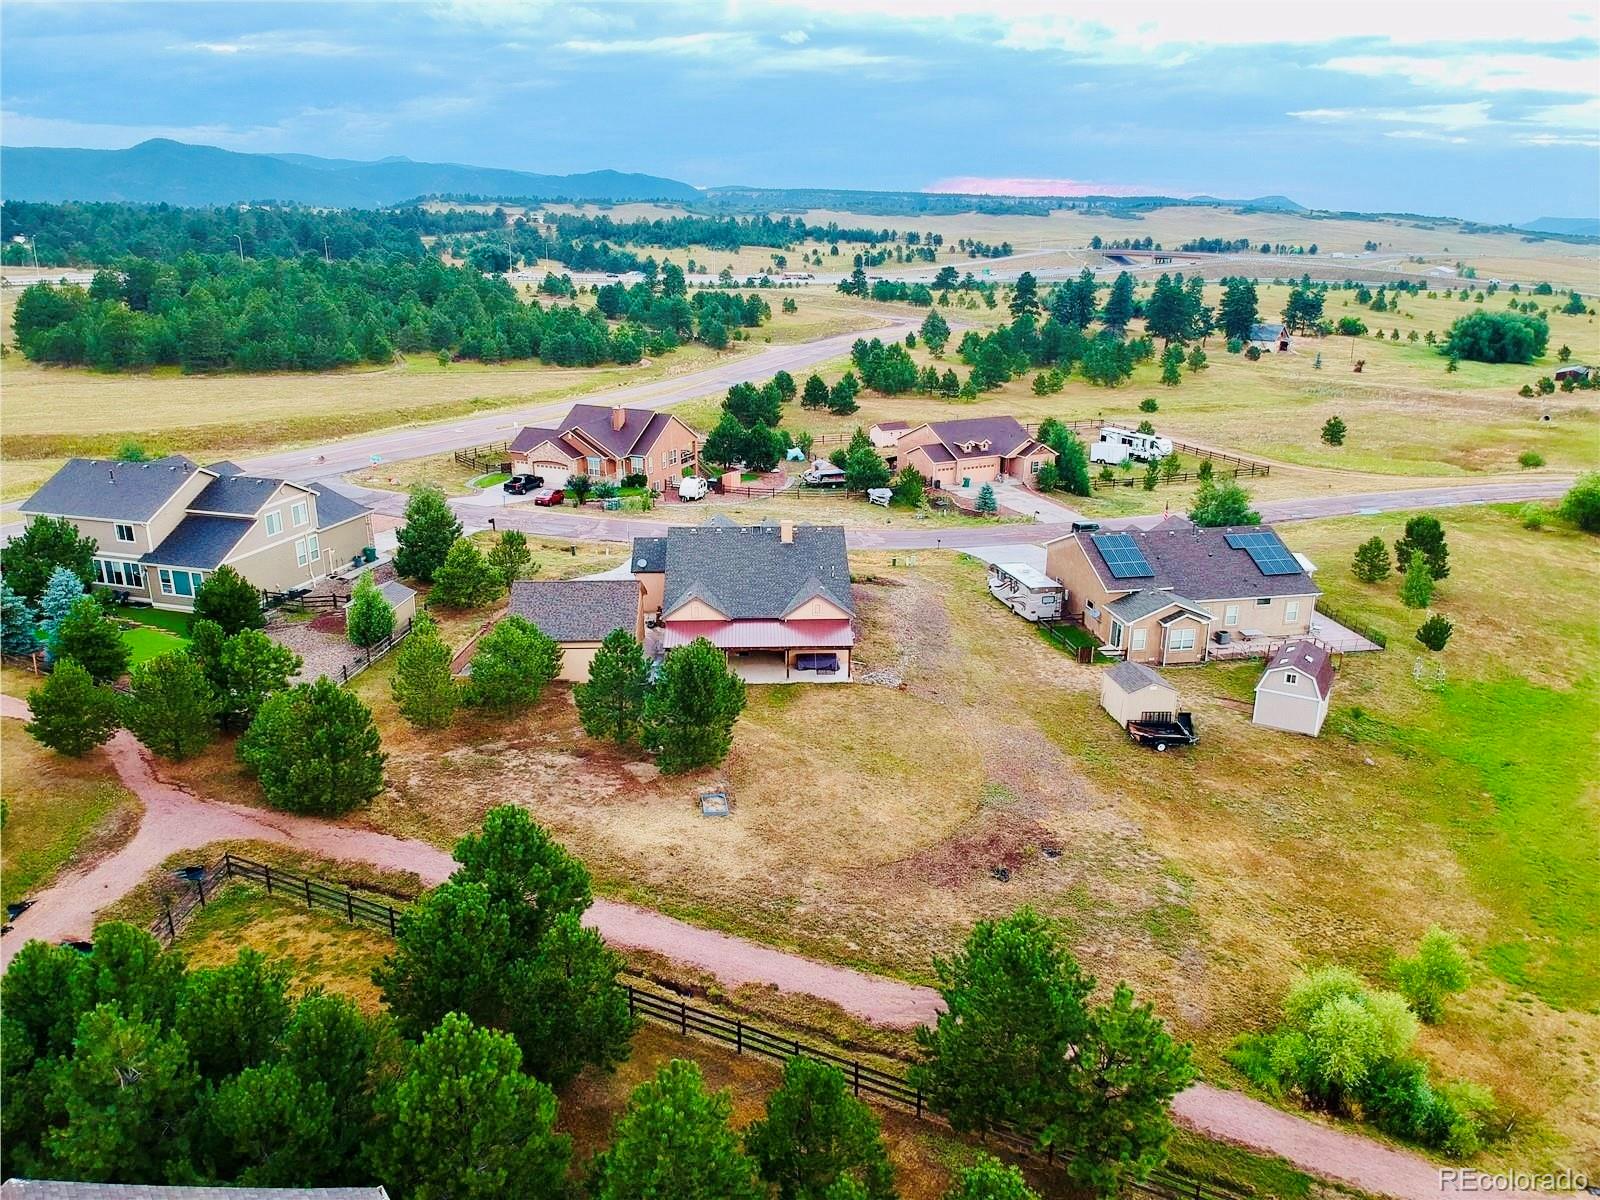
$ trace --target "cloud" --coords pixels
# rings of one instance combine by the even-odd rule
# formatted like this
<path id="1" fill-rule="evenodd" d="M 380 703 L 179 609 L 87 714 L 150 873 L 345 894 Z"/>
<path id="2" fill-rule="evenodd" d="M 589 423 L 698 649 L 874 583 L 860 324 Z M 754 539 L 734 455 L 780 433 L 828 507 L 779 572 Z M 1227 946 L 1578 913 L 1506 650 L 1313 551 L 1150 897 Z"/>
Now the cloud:
<path id="1" fill-rule="evenodd" d="M 1418 87 L 1492 93 L 1524 91 L 1570 94 L 1600 93 L 1600 74 L 1591 55 L 1572 58 L 1549 55 L 1472 53 L 1431 57 L 1404 55 L 1363 55 L 1336 57 L 1318 65 L 1323 69 L 1371 77 L 1396 76 Z"/>
<path id="2" fill-rule="evenodd" d="M 1329 124 L 1391 123 L 1414 125 L 1446 130 L 1456 130 L 1480 128 L 1494 123 L 1486 100 L 1456 104 L 1423 105 L 1406 108 L 1327 108 L 1293 111 L 1286 114 L 1292 118 L 1316 123 Z"/>
<path id="3" fill-rule="evenodd" d="M 707 31 L 690 34 L 638 38 L 574 39 L 561 43 L 561 49 L 584 56 L 655 56 L 714 63 L 718 70 L 730 75 L 791 74 L 853 70 L 888 67 L 905 62 L 895 56 L 875 53 L 854 45 L 819 46 L 802 44 L 809 38 L 802 32 L 799 43 L 787 34 L 777 39 L 788 44 L 778 47 L 749 32 Z"/>
<path id="4" fill-rule="evenodd" d="M 1522 121 L 1529 123 L 1583 130 L 1591 134 L 1600 131 L 1600 96 L 1578 103 L 1548 106 L 1532 110 L 1522 116 Z"/>
<path id="5" fill-rule="evenodd" d="M 1523 144 L 1547 147 L 1564 147 L 1569 146 L 1592 147 L 1600 147 L 1600 135 L 1570 135 L 1546 133 L 1535 133 L 1517 136 L 1515 140 Z"/>
<path id="6" fill-rule="evenodd" d="M 1164 194 L 1148 187 L 1123 184 L 1111 184 L 1060 178 L 957 176 L 938 180 L 926 187 L 927 192 L 991 195 L 1057 197 L 1086 196 L 1128 196 Z"/>
<path id="7" fill-rule="evenodd" d="M 281 32 L 265 32 L 246 35 L 226 41 L 199 41 L 174 45 L 168 48 L 172 51 L 227 56 L 248 55 L 265 57 L 326 58 L 349 57 L 365 54 L 365 49 L 357 44 L 293 35 Z"/>
<path id="8" fill-rule="evenodd" d="M 575 53 L 587 55 L 609 55 L 692 57 L 701 58 L 728 53 L 748 44 L 750 39 L 746 35 L 729 32 L 708 31 L 689 34 L 660 36 L 647 38 L 575 39 L 562 42 L 560 48 Z"/>
<path id="9" fill-rule="evenodd" d="M 780 39 L 788 44 L 797 46 L 805 43 L 808 39 L 808 34 L 803 30 L 795 29 L 797 30 L 791 30 L 780 35 Z"/>
<path id="10" fill-rule="evenodd" d="M 1429 141 L 1450 144 L 1467 144 L 1469 139 L 1423 129 L 1391 130 L 1384 135 L 1389 138 Z"/>

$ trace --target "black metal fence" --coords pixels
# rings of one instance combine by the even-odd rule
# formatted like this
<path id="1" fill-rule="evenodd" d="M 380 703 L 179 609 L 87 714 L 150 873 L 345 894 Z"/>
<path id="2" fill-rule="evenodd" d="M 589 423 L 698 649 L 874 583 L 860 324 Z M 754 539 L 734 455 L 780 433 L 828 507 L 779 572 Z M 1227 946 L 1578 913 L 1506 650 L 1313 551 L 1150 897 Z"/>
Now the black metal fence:
<path id="1" fill-rule="evenodd" d="M 623 981 L 632 1015 L 683 1035 L 704 1038 L 733 1047 L 736 1054 L 750 1054 L 781 1063 L 800 1056 L 832 1064 L 842 1071 L 856 1096 L 907 1110 L 920 1120 L 943 1121 L 905 1074 L 878 1067 L 819 1045 L 718 1012 L 688 1004 L 685 1000 Z M 233 879 L 260 885 L 271 895 L 395 936 L 405 907 L 359 894 L 349 885 L 336 885 L 228 852 L 213 864 L 180 873 L 189 887 L 175 900 L 166 900 L 150 928 L 161 943 L 170 945 L 187 921 Z M 1241 1193 L 1212 1185 L 1171 1168 L 1159 1168 L 1145 1182 L 1128 1185 L 1132 1192 L 1168 1200 L 1246 1200 Z M 1036 1139 L 1023 1133 L 1001 1132 L 989 1138 L 1018 1153 L 1049 1165 L 1065 1164 L 1072 1157 L 1049 1148 L 1039 1150 Z"/>

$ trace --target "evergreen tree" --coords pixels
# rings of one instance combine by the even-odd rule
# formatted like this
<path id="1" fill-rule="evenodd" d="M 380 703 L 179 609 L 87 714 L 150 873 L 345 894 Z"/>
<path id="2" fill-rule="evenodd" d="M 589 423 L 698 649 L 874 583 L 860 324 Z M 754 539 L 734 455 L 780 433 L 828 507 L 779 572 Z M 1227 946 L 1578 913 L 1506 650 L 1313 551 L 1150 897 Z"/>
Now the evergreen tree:
<path id="1" fill-rule="evenodd" d="M 460 610 L 483 607 L 495 603 L 504 595 L 505 588 L 502 575 L 489 564 L 474 542 L 467 538 L 458 538 L 449 548 L 444 560 L 433 572 L 433 588 L 428 597 L 427 605 Z"/>
<path id="2" fill-rule="evenodd" d="M 1424 609 L 1430 604 L 1434 590 L 1434 578 L 1429 570 L 1425 557 L 1420 553 L 1412 555 L 1404 570 L 1400 588 L 1400 599 L 1407 608 Z"/>
<path id="3" fill-rule="evenodd" d="M 9 655 L 29 655 L 35 653 L 41 646 L 37 633 L 38 617 L 26 599 L 12 590 L 4 579 L 0 577 L 0 650 Z"/>
<path id="4" fill-rule="evenodd" d="M 1431 651 L 1442 652 L 1454 632 L 1454 624 L 1440 614 L 1433 614 L 1426 619 L 1416 632 L 1415 639 Z"/>
<path id="5" fill-rule="evenodd" d="M 1125 271 L 1120 273 L 1113 282 L 1102 318 L 1106 328 L 1119 334 L 1126 329 L 1134 314 L 1134 283 L 1131 275 Z"/>
<path id="6" fill-rule="evenodd" d="M 1197 346 L 1191 349 L 1184 361 L 1189 373 L 1194 374 L 1209 367 L 1208 357 L 1203 349 Z"/>
<path id="7" fill-rule="evenodd" d="M 644 744 L 655 753 L 658 766 L 666 773 L 674 774 L 723 761 L 731 746 L 732 728 L 746 702 L 745 683 L 729 669 L 725 653 L 702 637 L 667 652 L 659 679 L 644 701 Z"/>
<path id="8" fill-rule="evenodd" d="M 556 1198 L 565 1194 L 565 1177 L 570 1157 L 570 1137 L 555 1130 L 557 1099 L 548 1086 L 520 1072 L 521 1056 L 513 1039 L 502 1033 L 476 1027 L 466 1016 L 451 1012 L 429 1033 L 407 1063 L 405 1073 L 382 1103 L 384 1135 L 374 1158 L 382 1179 L 401 1194 L 424 1200 L 498 1200 L 502 1197 Z"/>
<path id="9" fill-rule="evenodd" d="M 1184 359 L 1183 352 L 1177 344 L 1167 346 L 1162 355 L 1160 364 L 1161 368 L 1160 381 L 1164 386 L 1175 387 L 1181 383 L 1181 369 Z"/>
<path id="10" fill-rule="evenodd" d="M 942 1200 L 1040 1200 L 1038 1194 L 1028 1187 L 1025 1179 L 1019 1170 L 985 1153 L 981 1153 L 972 1164 L 960 1171 L 953 1185 Z"/>
<path id="11" fill-rule="evenodd" d="M 52 750 L 71 757 L 80 757 L 111 738 L 119 723 L 118 701 L 114 692 L 97 684 L 85 669 L 71 659 L 61 659 L 42 684 L 29 693 L 28 701 L 31 717 L 26 729 L 33 738 Z"/>
<path id="12" fill-rule="evenodd" d="M 371 573 L 367 572 L 361 575 L 345 610 L 346 636 L 354 645 L 364 648 L 376 645 L 394 632 L 396 616 L 393 608 L 382 594 Z"/>
<path id="13" fill-rule="evenodd" d="M 1259 320 L 1257 295 L 1254 282 L 1240 277 L 1223 280 L 1224 288 L 1217 321 L 1227 338 L 1248 342 L 1252 328 Z"/>
<path id="14" fill-rule="evenodd" d="M 207 576 L 195 593 L 194 617 L 215 621 L 227 636 L 248 629 L 260 629 L 266 626 L 260 591 L 230 566 L 224 564 Z"/>
<path id="15" fill-rule="evenodd" d="M 442 490 L 430 485 L 420 484 L 412 489 L 405 511 L 405 523 L 397 532 L 398 547 L 394 559 L 396 572 L 403 577 L 431 583 L 453 545 L 461 537 L 462 527 L 452 512 Z"/>
<path id="16" fill-rule="evenodd" d="M 1322 427 L 1320 436 L 1322 441 L 1331 446 L 1339 446 L 1343 445 L 1347 431 L 1347 425 L 1336 415 L 1329 417 Z"/>
<path id="17" fill-rule="evenodd" d="M 132 669 L 129 692 L 122 704 L 122 719 L 127 728 L 151 751 L 170 760 L 182 761 L 203 751 L 215 737 L 221 705 L 199 661 L 183 651 L 174 651 L 154 657 Z"/>
<path id="18" fill-rule="evenodd" d="M 1009 309 L 1013 318 L 1019 318 L 1027 315 L 1038 316 L 1042 311 L 1037 292 L 1037 281 L 1029 271 L 1022 271 L 1013 289 L 1009 304 Z"/>
<path id="19" fill-rule="evenodd" d="M 675 1059 L 634 1090 L 623 1115 L 616 1122 L 610 1147 L 596 1156 L 589 1188 L 592 1200 L 762 1200 L 766 1192 L 756 1177 L 752 1160 L 741 1149 L 737 1135 L 727 1126 L 732 1104 L 727 1092 L 707 1094 L 697 1064 Z"/>
<path id="20" fill-rule="evenodd" d="M 925 493 L 925 482 L 919 471 L 914 467 L 908 465 L 900 470 L 894 477 L 892 483 L 895 503 L 910 508 L 917 508 L 922 505 Z"/>
<path id="21" fill-rule="evenodd" d="M 770 472 L 776 468 L 784 449 L 782 436 L 759 419 L 744 433 L 742 459 L 748 470 L 756 472 Z"/>
<path id="22" fill-rule="evenodd" d="M 974 508 L 978 513 L 986 515 L 995 515 L 998 511 L 998 505 L 993 486 L 985 482 L 980 489 L 974 504 Z"/>
<path id="23" fill-rule="evenodd" d="M 839 1179 L 851 1179 L 870 1200 L 894 1200 L 894 1171 L 887 1154 L 876 1117 L 862 1102 L 848 1093 L 844 1075 L 836 1066 L 797 1056 L 785 1064 L 781 1085 L 768 1097 L 765 1116 L 745 1130 L 745 1146 L 763 1180 L 776 1189 L 779 1200 L 829 1200 Z"/>
<path id="24" fill-rule="evenodd" d="M 338 1137 L 344 1126 L 325 1087 L 307 1082 L 285 1064 L 255 1065 L 218 1082 L 207 1107 L 208 1147 L 213 1160 L 212 1174 L 237 1186 L 293 1188 L 335 1176 L 346 1159 Z"/>
<path id="25" fill-rule="evenodd" d="M 724 412 L 717 424 L 707 436 L 700 450 L 700 457 L 702 461 L 728 469 L 742 462 L 746 447 L 746 431 L 732 413 Z"/>
<path id="26" fill-rule="evenodd" d="M 66 567 L 56 567 L 49 577 L 38 602 L 42 638 L 49 648 L 55 639 L 56 629 L 72 610 L 77 601 L 85 596 L 85 588 L 78 576 Z"/>
<path id="27" fill-rule="evenodd" d="M 857 427 L 846 450 L 844 469 L 845 473 L 845 485 L 848 490 L 862 492 L 869 489 L 885 487 L 889 484 L 891 476 L 888 466 L 863 429 Z"/>
<path id="28" fill-rule="evenodd" d="M 54 627 L 49 640 L 50 653 L 54 659 L 71 658 L 85 668 L 98 683 L 112 683 L 127 671 L 131 652 L 117 625 L 106 616 L 97 599 L 92 596 L 79 596 L 67 613 Z"/>
<path id="29" fill-rule="evenodd" d="M 1086 328 L 1094 318 L 1096 307 L 1096 293 L 1097 285 L 1093 271 L 1085 266 L 1076 279 L 1057 290 L 1052 299 L 1052 314 L 1064 325 L 1069 325 L 1080 330 Z"/>
<path id="30" fill-rule="evenodd" d="M 587 682 L 574 686 L 574 699 L 584 731 L 591 737 L 612 740 L 622 747 L 635 742 L 640 738 L 645 698 L 649 688 L 649 663 L 640 644 L 627 630 L 618 629 L 605 637 L 591 662 Z"/>
<path id="31" fill-rule="evenodd" d="M 1375 535 L 1358 545 L 1354 555 L 1352 569 L 1356 578 L 1365 583 L 1377 583 L 1388 577 L 1391 572 L 1391 564 L 1388 549 L 1381 537 Z"/>
<path id="32" fill-rule="evenodd" d="M 182 1037 L 201 1076 L 215 1082 L 272 1058 L 292 1011 L 287 995 L 289 973 L 285 964 L 270 962 L 257 951 L 246 948 L 239 950 L 232 964 L 188 972 L 174 1012 L 173 1029 Z"/>
<path id="33" fill-rule="evenodd" d="M 300 656 L 258 630 L 248 629 L 217 642 L 214 662 L 199 651 L 200 640 L 197 636 L 192 642 L 190 651 L 201 665 L 221 704 L 220 718 L 224 728 L 238 732 L 248 727 L 267 699 L 272 695 L 286 690 L 303 665 Z M 208 622 L 195 622 L 191 627 L 192 637 L 207 623 L 220 634 L 220 627 Z"/>
<path id="34" fill-rule="evenodd" d="M 237 756 L 257 778 L 269 803 L 285 810 L 337 817 L 369 801 L 382 791 L 384 756 L 371 712 L 356 695 L 324 677 L 275 694 L 267 699 L 237 746 Z"/>
<path id="35" fill-rule="evenodd" d="M 559 645 L 523 617 L 511 613 L 500 620 L 479 641 L 470 664 L 464 698 L 468 704 L 502 712 L 530 707 L 538 701 L 546 685 L 558 676 L 563 660 L 563 653 Z"/>
<path id="36" fill-rule="evenodd" d="M 395 653 L 396 664 L 391 681 L 391 693 L 402 716 L 414 725 L 424 728 L 442 728 L 450 726 L 461 699 L 460 690 L 451 672 L 453 655 L 440 636 L 437 624 L 423 613 L 414 620 L 411 633 L 401 642 Z"/>
<path id="37" fill-rule="evenodd" d="M 930 308 L 920 327 L 922 339 L 930 352 L 937 356 L 942 355 L 951 334 L 950 326 L 943 316 L 935 308 Z"/>
<path id="38" fill-rule="evenodd" d="M 829 390 L 825 381 L 817 373 L 813 373 L 807 377 L 801 396 L 801 407 L 806 409 L 815 410 L 827 407 L 829 400 Z"/>
<path id="39" fill-rule="evenodd" d="M 1432 578 L 1437 581 L 1449 576 L 1448 551 L 1444 530 L 1439 520 L 1431 515 L 1424 514 L 1407 519 L 1402 537 L 1395 542 L 1395 559 L 1398 568 L 1403 571 L 1407 569 L 1414 554 L 1419 554 L 1425 559 Z"/>
<path id="40" fill-rule="evenodd" d="M 7 585 L 31 604 L 38 605 L 56 569 L 63 568 L 75 576 L 84 588 L 93 582 L 93 559 L 98 550 L 94 538 L 79 535 L 76 526 L 65 517 L 34 516 L 28 523 L 22 533 L 0 548 L 0 571 Z"/>
<path id="41" fill-rule="evenodd" d="M 528 546 L 526 535 L 519 530 L 509 529 L 501 532 L 496 543 L 487 556 L 488 563 L 499 575 L 507 591 L 513 582 L 537 573 L 537 566 L 533 561 L 532 553 Z"/>

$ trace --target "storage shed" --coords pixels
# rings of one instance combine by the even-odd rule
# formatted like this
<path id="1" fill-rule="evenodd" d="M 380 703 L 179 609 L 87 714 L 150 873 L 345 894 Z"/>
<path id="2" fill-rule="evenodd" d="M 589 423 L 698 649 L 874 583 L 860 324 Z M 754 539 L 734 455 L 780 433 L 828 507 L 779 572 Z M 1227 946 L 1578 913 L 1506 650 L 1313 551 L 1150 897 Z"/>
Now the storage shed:
<path id="1" fill-rule="evenodd" d="M 1162 714 L 1170 718 L 1178 709 L 1178 691 L 1150 667 L 1134 662 L 1121 662 L 1105 671 L 1102 678 L 1101 705 L 1121 726 L 1154 714 Z"/>
<path id="2" fill-rule="evenodd" d="M 395 615 L 394 628 L 401 631 L 415 618 L 416 592 L 405 584 L 396 579 L 382 584 L 379 589 L 380 593 L 393 610 Z"/>
<path id="3" fill-rule="evenodd" d="M 1324 647 L 1308 641 L 1296 640 L 1285 644 L 1269 662 L 1256 686 L 1252 722 L 1271 728 L 1317 736 L 1327 716 L 1334 673 L 1331 655 Z"/>

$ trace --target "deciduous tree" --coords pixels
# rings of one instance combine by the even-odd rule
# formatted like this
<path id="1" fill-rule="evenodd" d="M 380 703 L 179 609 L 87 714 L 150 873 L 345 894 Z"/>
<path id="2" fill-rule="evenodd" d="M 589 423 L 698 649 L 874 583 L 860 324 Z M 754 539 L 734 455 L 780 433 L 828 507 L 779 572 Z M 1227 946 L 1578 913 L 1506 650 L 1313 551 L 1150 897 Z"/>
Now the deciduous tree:
<path id="1" fill-rule="evenodd" d="M 1414 554 L 1404 571 L 1400 587 L 1400 599 L 1407 608 L 1424 609 L 1431 603 L 1435 585 L 1434 579 L 1428 568 L 1426 560 L 1421 554 Z"/>
<path id="2" fill-rule="evenodd" d="M 1250 508 L 1250 494 L 1235 481 L 1218 485 L 1212 479 L 1202 478 L 1197 489 L 1189 514 L 1190 520 L 1201 527 L 1212 527 L 1260 524 L 1260 513 Z"/>
<path id="3" fill-rule="evenodd" d="M 346 636 L 354 645 L 364 648 L 374 646 L 392 634 L 395 628 L 395 611 L 384 596 L 370 573 L 361 574 L 345 612 Z"/>
<path id="4" fill-rule="evenodd" d="M 950 1190 L 946 1192 L 943 1200 L 1041 1200 L 1029 1186 L 1019 1169 L 981 1152 L 973 1163 L 959 1172 Z"/>
<path id="5" fill-rule="evenodd" d="M 1445 1002 L 1448 997 L 1466 990 L 1469 981 L 1467 956 L 1457 936 L 1437 925 L 1432 925 L 1423 936 L 1414 955 L 1397 957 L 1391 965 L 1390 974 L 1397 988 L 1421 1020 L 1434 1025 L 1443 1019 Z"/>

